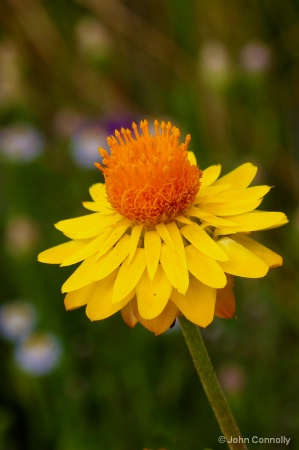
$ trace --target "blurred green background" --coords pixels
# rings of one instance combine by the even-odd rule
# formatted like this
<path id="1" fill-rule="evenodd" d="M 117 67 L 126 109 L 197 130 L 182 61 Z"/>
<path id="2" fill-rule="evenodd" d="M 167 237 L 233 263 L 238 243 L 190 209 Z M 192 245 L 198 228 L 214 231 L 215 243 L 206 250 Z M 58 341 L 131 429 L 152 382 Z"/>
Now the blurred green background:
<path id="1" fill-rule="evenodd" d="M 275 186 L 263 201 L 262 209 L 285 212 L 291 221 L 286 227 L 258 234 L 258 240 L 284 256 L 284 266 L 260 280 L 236 279 L 237 319 L 214 321 L 203 333 L 216 370 L 244 436 L 292 438 L 288 448 L 299 449 L 299 304 L 298 300 L 299 220 L 299 2 L 295 0 L 211 0 L 0 0 L 0 224 L 1 230 L 0 395 L 0 450 L 140 450 L 144 449 L 193 450 L 227 448 L 217 441 L 220 431 L 197 377 L 178 326 L 158 338 L 139 326 L 130 330 L 118 315 L 101 322 L 89 323 L 83 309 L 65 313 L 60 286 L 73 269 L 37 264 L 36 253 L 65 239 L 52 225 L 59 220 L 85 214 L 81 202 L 89 199 L 88 186 L 102 179 L 92 162 L 99 158 L 96 147 L 105 145 L 105 139 L 116 127 L 146 118 L 169 119 L 185 133 L 193 135 L 190 148 L 196 153 L 200 167 L 221 162 L 224 173 L 249 160 L 260 167 L 256 183 Z M 285 444 L 249 444 L 254 449 L 285 449 Z"/>

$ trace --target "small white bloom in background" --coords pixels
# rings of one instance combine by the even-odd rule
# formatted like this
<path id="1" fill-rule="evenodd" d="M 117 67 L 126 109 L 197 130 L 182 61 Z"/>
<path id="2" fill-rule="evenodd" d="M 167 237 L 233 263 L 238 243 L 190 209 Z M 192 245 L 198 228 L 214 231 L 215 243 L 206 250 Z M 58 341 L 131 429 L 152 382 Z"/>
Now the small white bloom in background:
<path id="1" fill-rule="evenodd" d="M 35 222 L 29 218 L 25 216 L 16 216 L 10 218 L 7 223 L 5 231 L 4 238 L 5 245 L 9 253 L 13 255 L 18 255 L 23 254 L 32 249 L 38 239 L 38 231 L 37 226 Z"/>
<path id="2" fill-rule="evenodd" d="M 103 26 L 99 21 L 92 17 L 85 17 L 79 21 L 75 29 L 75 33 L 77 41 L 77 47 L 81 53 L 85 54 L 90 57 L 95 58 L 101 58 L 107 56 L 111 50 L 112 44 L 108 29 Z"/>
<path id="3" fill-rule="evenodd" d="M 222 43 L 218 42 L 208 42 L 201 47 L 199 54 L 199 71 L 202 78 L 206 83 L 216 87 L 226 83 L 229 79 L 231 75 L 232 68 L 229 54 L 227 49 Z"/>
<path id="4" fill-rule="evenodd" d="M 43 333 L 34 333 L 25 340 L 15 349 L 14 358 L 15 363 L 20 370 L 26 373 L 37 376 L 49 374 L 56 368 L 60 361 L 62 352 L 61 345 L 57 337 L 51 334 Z"/>
<path id="5" fill-rule="evenodd" d="M 37 314 L 35 309 L 30 303 L 20 300 L 17 300 L 4 304 L 0 307 L 0 334 L 7 339 L 12 341 L 17 342 L 24 340 L 31 333 L 34 328 L 36 324 L 37 318 Z"/>
<path id="6" fill-rule="evenodd" d="M 254 42 L 250 42 L 241 49 L 240 56 L 240 62 L 243 68 L 252 73 L 262 73 L 268 71 L 271 65 L 272 59 L 271 49 L 267 45 L 260 43 Z"/>
<path id="7" fill-rule="evenodd" d="M 114 134 L 116 128 L 117 130 L 120 124 L 125 128 L 130 127 L 134 119 L 128 116 L 118 118 L 110 119 L 111 118 L 87 119 L 83 122 L 83 121 L 72 131 L 71 135 L 70 150 L 71 156 L 75 164 L 81 168 L 84 167 L 88 169 L 94 169 L 94 165 L 95 161 L 102 162 L 102 157 L 98 150 L 101 147 L 106 148 L 108 152 L 110 151 L 107 142 L 107 136 Z"/>
<path id="8" fill-rule="evenodd" d="M 16 125 L 11 125 L 4 128 L 0 129 L 0 157 L 1 157 L 12 162 L 21 163 L 28 163 L 36 159 L 43 152 L 44 146 L 44 140 L 39 131 L 30 125 L 22 124 L 14 124 Z"/>
<path id="9" fill-rule="evenodd" d="M 106 145 L 106 140 L 107 132 L 106 128 L 101 127 L 98 123 L 94 123 L 83 126 L 74 133 L 71 139 L 71 155 L 75 164 L 81 167 L 90 168 L 94 169 L 94 162 L 99 160 L 101 157 L 98 151 L 98 148 Z"/>

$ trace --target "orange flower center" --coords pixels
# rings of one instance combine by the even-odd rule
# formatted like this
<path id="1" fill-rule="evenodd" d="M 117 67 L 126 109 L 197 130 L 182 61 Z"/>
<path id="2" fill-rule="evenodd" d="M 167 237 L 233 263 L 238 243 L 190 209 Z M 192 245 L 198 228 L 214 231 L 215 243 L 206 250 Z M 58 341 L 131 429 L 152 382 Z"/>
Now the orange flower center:
<path id="1" fill-rule="evenodd" d="M 135 134 L 134 138 L 130 130 L 121 128 L 121 132 L 115 130 L 115 136 L 108 137 L 107 141 L 111 151 L 109 155 L 106 150 L 100 148 L 99 151 L 103 158 L 102 164 L 96 163 L 97 167 L 103 172 L 105 179 L 107 196 L 110 203 L 119 213 L 133 221 L 147 225 L 154 225 L 162 222 L 166 223 L 171 221 L 186 210 L 195 198 L 200 186 L 201 171 L 189 162 L 187 149 L 191 136 L 187 135 L 184 143 L 177 142 L 181 131 L 168 122 L 167 126 L 164 121 L 159 125 L 158 121 L 154 121 L 155 135 L 149 133 L 147 120 L 139 124 L 143 134 L 139 134 L 136 123 L 131 124 Z"/>

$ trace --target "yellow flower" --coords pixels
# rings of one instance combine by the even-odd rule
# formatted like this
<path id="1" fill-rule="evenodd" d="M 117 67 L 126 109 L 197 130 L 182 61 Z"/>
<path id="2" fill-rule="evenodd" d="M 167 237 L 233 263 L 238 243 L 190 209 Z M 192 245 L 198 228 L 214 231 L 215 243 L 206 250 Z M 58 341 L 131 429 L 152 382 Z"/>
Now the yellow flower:
<path id="1" fill-rule="evenodd" d="M 221 165 L 214 165 L 202 171 L 197 167 L 194 153 L 188 152 L 189 134 L 183 143 L 179 143 L 179 130 L 170 124 L 155 122 L 153 136 L 148 129 L 148 122 L 140 122 L 140 130 L 133 124 L 134 137 L 129 130 L 123 129 L 107 139 L 110 150 L 109 154 L 103 149 L 99 149 L 104 161 L 95 165 L 104 173 L 105 184 L 94 184 L 89 190 L 93 201 L 82 203 L 92 214 L 58 222 L 55 226 L 68 237 L 69 241 L 40 253 L 38 261 L 66 266 L 81 263 L 61 288 L 65 294 L 65 307 L 69 310 L 86 305 L 86 314 L 92 321 L 104 319 L 120 311 L 125 322 L 132 327 L 139 322 L 157 335 L 169 328 L 180 314 L 199 326 L 204 327 L 211 323 L 215 315 L 223 318 L 235 316 L 235 301 L 233 291 L 233 276 L 256 278 L 265 276 L 270 268 L 282 265 L 282 257 L 253 240 L 249 235 L 252 231 L 278 227 L 288 222 L 286 216 L 280 212 L 255 211 L 271 187 L 263 186 L 248 187 L 256 175 L 257 167 L 247 162 L 219 179 Z"/>

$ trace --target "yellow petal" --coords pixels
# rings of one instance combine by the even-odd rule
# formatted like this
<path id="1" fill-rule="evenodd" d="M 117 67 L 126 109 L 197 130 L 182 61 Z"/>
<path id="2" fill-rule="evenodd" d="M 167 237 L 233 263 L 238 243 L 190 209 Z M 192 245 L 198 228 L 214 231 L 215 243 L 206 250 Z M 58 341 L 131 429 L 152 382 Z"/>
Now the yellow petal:
<path id="1" fill-rule="evenodd" d="M 203 253 L 212 258 L 223 261 L 228 259 L 228 257 L 224 251 L 218 245 L 207 233 L 205 230 L 195 223 L 192 225 L 187 225 L 179 230 L 185 238 L 199 250 Z"/>
<path id="2" fill-rule="evenodd" d="M 38 261 L 45 263 L 52 264 L 60 264 L 77 252 L 86 245 L 86 242 L 76 240 L 78 241 L 69 241 L 46 250 L 42 252 L 38 255 Z"/>
<path id="3" fill-rule="evenodd" d="M 268 265 L 261 259 L 253 253 L 240 244 L 233 240 L 228 237 L 223 237 L 218 241 L 218 245 L 226 252 L 229 257 L 229 261 L 218 261 L 224 272 L 241 277 L 254 278 L 258 278 L 262 277 L 266 275 L 268 271 Z"/>
<path id="4" fill-rule="evenodd" d="M 97 261 L 97 271 L 91 275 L 94 280 L 100 280 L 104 278 L 119 267 L 129 253 L 130 249 L 130 237 L 127 233 L 120 238 L 120 239 L 113 248 L 104 255 L 98 260 L 98 255 L 96 255 Z"/>
<path id="5" fill-rule="evenodd" d="M 98 212 L 102 211 L 102 209 L 98 203 L 93 202 L 89 202 L 85 201 L 87 202 L 82 202 L 83 206 L 87 209 L 94 212 Z"/>
<path id="6" fill-rule="evenodd" d="M 158 316 L 164 309 L 166 305 L 169 300 L 172 289 L 172 285 L 166 276 L 160 264 L 152 281 L 147 272 L 144 272 L 136 288 L 137 299 L 138 307 L 139 314 L 145 319 L 152 319 Z"/>
<path id="7" fill-rule="evenodd" d="M 176 216 L 175 219 L 178 223 L 179 222 L 185 224 L 191 224 L 193 223 L 192 220 L 189 219 L 184 216 L 180 215 L 181 216 Z"/>
<path id="8" fill-rule="evenodd" d="M 135 327 L 138 322 L 138 320 L 134 315 L 132 305 L 132 301 L 129 301 L 121 310 L 121 314 L 124 321 L 128 326 L 132 328 Z"/>
<path id="9" fill-rule="evenodd" d="M 100 224 L 103 217 L 101 213 L 94 213 L 70 219 L 63 220 L 56 223 L 55 227 L 62 232 L 67 236 L 71 237 L 75 237 L 79 234 L 87 230 L 93 230 L 98 229 Z M 94 235 L 92 232 L 90 238 L 97 233 L 96 231 Z"/>
<path id="10" fill-rule="evenodd" d="M 178 227 L 176 223 L 172 222 L 165 225 L 168 231 L 172 241 L 174 245 L 174 248 L 177 253 L 184 258 L 185 258 L 185 253 L 183 239 Z"/>
<path id="11" fill-rule="evenodd" d="M 174 244 L 172 240 L 169 232 L 165 224 L 164 223 L 160 223 L 155 226 L 155 227 L 158 232 L 163 240 L 168 246 L 174 250 L 175 249 Z"/>
<path id="12" fill-rule="evenodd" d="M 278 212 L 255 211 L 244 214 L 236 215 L 229 218 L 236 224 L 232 227 L 222 227 L 216 231 L 218 235 L 230 234 L 237 232 L 246 232 L 259 230 L 273 228 L 281 226 L 288 222 L 288 220 L 284 213 Z"/>
<path id="13" fill-rule="evenodd" d="M 201 182 L 201 186 L 204 187 L 209 186 L 217 180 L 220 174 L 221 170 L 221 165 L 213 165 L 204 170 L 203 171 Z"/>
<path id="14" fill-rule="evenodd" d="M 80 248 L 77 252 L 73 254 L 63 261 L 62 266 L 66 266 L 74 264 L 80 262 L 98 252 L 109 237 L 110 235 L 110 229 L 103 232 L 95 238 L 91 240 L 86 240 L 84 246 Z"/>
<path id="15" fill-rule="evenodd" d="M 107 197 L 105 185 L 104 183 L 97 183 L 90 186 L 89 191 L 91 198 L 96 202 L 100 202 L 107 199 Z"/>
<path id="16" fill-rule="evenodd" d="M 132 229 L 131 235 L 130 248 L 129 257 L 128 262 L 130 262 L 135 254 L 136 249 L 138 245 L 141 234 L 143 227 L 142 225 L 134 225 Z"/>
<path id="17" fill-rule="evenodd" d="M 201 198 L 201 207 L 204 208 L 203 204 L 208 203 L 229 202 L 234 201 L 242 201 L 242 202 L 255 200 L 260 199 L 268 193 L 271 187 L 264 185 L 259 185 L 261 186 L 256 186 L 243 189 L 233 190 L 230 189 L 222 191 L 212 197 Z M 214 186 L 216 187 L 222 187 L 221 186 Z"/>
<path id="18" fill-rule="evenodd" d="M 94 273 L 96 270 L 96 255 L 93 255 L 85 260 L 73 273 L 65 282 L 62 287 L 62 291 L 63 293 L 77 290 L 92 282 Z"/>
<path id="19" fill-rule="evenodd" d="M 216 297 L 216 289 L 210 287 L 198 281 L 195 277 L 191 276 L 189 288 L 185 295 L 183 295 L 173 289 L 171 296 L 171 299 L 187 319 L 199 326 L 205 327 L 213 321 Z"/>
<path id="20" fill-rule="evenodd" d="M 222 318 L 231 318 L 235 316 L 236 303 L 234 294 L 233 289 L 233 276 L 228 275 L 227 285 L 223 288 L 217 290 L 215 310 L 215 316 Z"/>
<path id="21" fill-rule="evenodd" d="M 235 225 L 233 221 L 226 219 L 221 218 L 207 212 L 195 206 L 192 206 L 186 213 L 186 215 L 193 217 L 200 218 L 201 222 L 205 222 L 209 224 L 210 225 L 217 227 L 231 227 Z"/>
<path id="22" fill-rule="evenodd" d="M 234 189 L 239 189 L 248 187 L 254 178 L 257 172 L 257 167 L 250 163 L 245 163 L 235 169 L 226 175 L 218 179 L 214 184 L 228 184 Z"/>
<path id="23" fill-rule="evenodd" d="M 144 237 L 144 246 L 148 273 L 151 279 L 153 279 L 157 269 L 160 258 L 161 248 L 161 239 L 159 233 L 156 231 L 146 231 Z"/>
<path id="24" fill-rule="evenodd" d="M 214 259 L 209 257 L 205 255 L 197 249 L 192 245 L 188 245 L 185 249 L 187 261 L 187 265 L 189 270 L 198 280 L 207 285 L 214 288 L 223 288 L 226 284 L 227 280 L 225 275 L 223 271 L 219 265 Z"/>
<path id="25" fill-rule="evenodd" d="M 188 151 L 188 159 L 192 166 L 193 165 L 197 165 L 197 162 L 195 154 L 191 151 Z"/>
<path id="26" fill-rule="evenodd" d="M 83 239 L 93 237 L 97 235 L 105 230 L 107 226 L 111 226 L 122 220 L 122 216 L 114 211 L 114 214 L 93 213 L 83 216 L 71 219 L 67 219 L 59 222 L 55 224 L 56 228 L 61 231 L 67 236 L 72 238 Z"/>
<path id="27" fill-rule="evenodd" d="M 115 212 L 111 207 L 111 206 L 107 199 L 106 190 L 105 185 L 101 183 L 97 183 L 97 184 L 92 185 L 89 190 L 90 195 L 94 201 L 92 202 L 83 202 L 83 206 L 87 209 L 97 212 L 101 211 L 105 213 L 106 214 L 114 214 Z"/>
<path id="28" fill-rule="evenodd" d="M 106 201 L 98 202 L 84 201 L 82 203 L 85 208 L 91 211 L 97 212 L 101 212 L 106 215 L 109 214 L 115 214 L 115 210 L 112 209 L 110 204 Z"/>
<path id="29" fill-rule="evenodd" d="M 252 239 L 244 235 L 237 234 L 231 238 L 249 250 L 256 255 L 261 259 L 271 268 L 279 267 L 283 264 L 283 260 L 281 256 L 268 248 L 264 246 Z"/>
<path id="30" fill-rule="evenodd" d="M 196 204 L 201 203 L 204 201 L 212 199 L 217 195 L 220 193 L 226 192 L 230 191 L 230 186 L 228 185 L 224 185 L 220 184 L 222 185 L 214 185 L 205 187 L 201 187 L 194 202 L 192 203 Z"/>
<path id="31" fill-rule="evenodd" d="M 137 248 L 135 255 L 132 261 L 128 264 L 128 256 L 126 259 L 121 265 L 114 285 L 112 301 L 116 303 L 119 302 L 135 288 L 141 277 L 146 267 L 146 263 L 145 252 L 143 248 Z"/>
<path id="32" fill-rule="evenodd" d="M 246 213 L 255 209 L 259 206 L 263 199 L 257 199 L 255 200 L 241 201 L 243 200 L 229 202 L 209 203 L 205 203 L 202 205 L 200 205 L 203 210 L 211 214 L 218 216 L 229 216 L 233 215 Z"/>
<path id="33" fill-rule="evenodd" d="M 137 305 L 135 303 L 135 309 L 133 306 L 134 314 L 140 323 L 151 332 L 155 333 L 156 336 L 164 332 L 171 327 L 175 320 L 179 314 L 179 309 L 175 306 L 173 302 L 169 301 L 164 309 L 160 315 L 153 319 L 148 320 L 141 317 L 138 311 Z M 134 306 L 134 302 L 133 303 Z"/>
<path id="34" fill-rule="evenodd" d="M 113 246 L 121 237 L 126 231 L 129 226 L 126 225 L 115 228 L 108 228 L 84 247 L 71 257 L 64 261 L 63 266 L 71 265 L 81 261 L 96 253 L 98 258 L 99 258 L 112 248 Z"/>
<path id="35" fill-rule="evenodd" d="M 101 320 L 111 316 L 125 306 L 135 295 L 135 291 L 128 293 L 120 302 L 116 303 L 112 303 L 112 297 L 113 287 L 117 274 L 117 270 L 101 281 L 95 282 L 94 287 L 92 294 L 88 300 L 86 310 L 86 314 L 91 321 L 97 320 Z"/>
<path id="36" fill-rule="evenodd" d="M 179 292 L 184 293 L 187 291 L 189 282 L 189 276 L 187 267 L 185 259 L 181 257 L 173 250 L 168 246 L 162 242 L 160 261 L 163 269 L 167 277 L 171 283 Z"/>
<path id="37" fill-rule="evenodd" d="M 80 307 L 86 305 L 93 291 L 95 283 L 91 283 L 86 286 L 77 290 L 67 293 L 64 299 L 64 303 L 66 310 L 72 310 Z"/>

